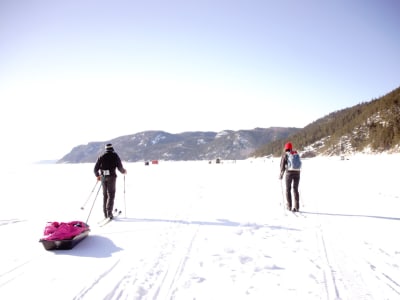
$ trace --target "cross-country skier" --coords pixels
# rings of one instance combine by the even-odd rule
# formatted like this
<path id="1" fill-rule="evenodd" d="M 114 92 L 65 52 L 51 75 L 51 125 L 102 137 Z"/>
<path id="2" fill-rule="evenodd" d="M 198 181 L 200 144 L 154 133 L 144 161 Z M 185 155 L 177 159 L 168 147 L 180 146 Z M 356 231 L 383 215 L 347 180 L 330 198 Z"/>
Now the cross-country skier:
<path id="1" fill-rule="evenodd" d="M 113 219 L 113 209 L 116 190 L 116 180 L 117 176 L 116 171 L 117 168 L 121 174 L 127 174 L 126 170 L 123 166 L 119 155 L 115 152 L 112 144 L 108 143 L 105 147 L 105 153 L 99 156 L 96 162 L 94 169 L 94 173 L 98 181 L 101 181 L 102 185 L 103 193 L 103 211 L 106 219 L 107 218 Z"/>
<path id="2" fill-rule="evenodd" d="M 287 142 L 284 148 L 284 152 L 282 155 L 280 165 L 280 174 L 279 179 L 281 180 L 286 171 L 285 181 L 286 185 L 286 204 L 288 210 L 292 210 L 292 193 L 291 195 L 292 183 L 293 185 L 293 191 L 295 203 L 294 204 L 293 211 L 299 211 L 299 192 L 298 190 L 300 178 L 300 174 L 301 162 L 299 154 L 293 150 L 292 142 Z"/>

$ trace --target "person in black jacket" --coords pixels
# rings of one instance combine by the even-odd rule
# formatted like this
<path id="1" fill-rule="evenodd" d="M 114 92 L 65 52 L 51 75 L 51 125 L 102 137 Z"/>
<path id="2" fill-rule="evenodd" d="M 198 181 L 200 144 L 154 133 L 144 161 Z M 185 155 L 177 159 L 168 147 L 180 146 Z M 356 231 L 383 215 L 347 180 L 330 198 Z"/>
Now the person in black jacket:
<path id="1" fill-rule="evenodd" d="M 286 172 L 285 180 L 286 186 L 286 205 L 288 210 L 299 211 L 299 190 L 298 190 L 300 179 L 300 169 L 291 169 L 288 165 L 288 158 L 290 153 L 293 154 L 298 152 L 293 150 L 292 143 L 289 142 L 285 144 L 284 151 L 281 158 L 280 167 L 280 174 L 279 179 L 282 179 L 285 172 Z M 293 185 L 293 191 L 295 203 L 292 210 L 292 193 L 291 195 L 292 183 Z M 300 162 L 300 168 L 301 166 L 301 160 Z"/>
<path id="2" fill-rule="evenodd" d="M 101 181 L 102 185 L 103 193 L 103 211 L 106 219 L 107 218 L 113 219 L 113 209 L 116 190 L 116 180 L 117 176 L 116 171 L 117 168 L 121 174 L 127 174 L 126 170 L 123 166 L 120 158 L 116 152 L 115 152 L 112 144 L 108 143 L 105 147 L 105 153 L 99 156 L 96 162 L 94 169 L 94 173 L 98 181 Z"/>

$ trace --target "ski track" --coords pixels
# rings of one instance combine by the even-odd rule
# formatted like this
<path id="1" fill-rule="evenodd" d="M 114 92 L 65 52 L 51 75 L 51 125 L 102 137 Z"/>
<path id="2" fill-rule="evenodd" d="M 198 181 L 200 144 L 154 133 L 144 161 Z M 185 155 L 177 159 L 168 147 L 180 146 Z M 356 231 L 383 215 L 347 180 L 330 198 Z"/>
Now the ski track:
<path id="1" fill-rule="evenodd" d="M 8 225 L 12 224 L 16 224 L 21 222 L 25 222 L 27 220 L 13 219 L 10 219 L 6 220 L 0 220 L 0 226 Z"/>
<path id="2" fill-rule="evenodd" d="M 91 285 L 87 286 L 78 294 L 73 298 L 75 300 L 80 299 L 84 299 L 84 297 L 90 293 L 93 288 L 97 287 L 99 283 L 111 273 L 116 267 L 119 264 L 120 260 L 119 260 L 111 266 L 102 273 L 93 281 Z"/>
<path id="3" fill-rule="evenodd" d="M 195 239 L 198 231 L 199 225 L 191 225 L 189 216 L 191 212 L 192 204 L 193 203 L 189 202 L 187 204 L 183 203 L 179 212 L 179 213 L 174 216 L 174 220 L 180 220 L 171 223 L 161 234 L 159 238 L 162 242 L 162 250 L 155 264 L 150 270 L 146 272 L 145 276 L 148 289 L 142 284 L 139 289 L 145 291 L 147 299 L 171 299 L 176 283 L 181 275 Z"/>
<path id="4" fill-rule="evenodd" d="M 4 286 L 16 279 L 24 272 L 23 268 L 28 264 L 32 261 L 31 260 L 27 260 L 20 263 L 16 264 L 18 265 L 14 265 L 9 269 L 4 271 L 4 269 L 3 268 L 2 273 L 0 276 L 0 289 L 3 285 Z"/>
<path id="5" fill-rule="evenodd" d="M 93 290 L 98 288 L 102 284 L 102 280 L 110 280 L 109 276 L 111 272 L 121 274 L 112 279 L 115 284 L 110 286 L 109 290 L 103 292 L 106 296 L 102 299 L 171 299 L 173 296 L 174 288 L 185 266 L 186 261 L 190 253 L 193 242 L 196 238 L 197 233 L 200 225 L 190 223 L 189 216 L 191 209 L 191 202 L 189 201 L 182 205 L 180 210 L 173 217 L 166 227 L 162 227 L 158 232 L 155 238 L 157 242 L 157 251 L 152 252 L 155 256 L 147 257 L 141 260 L 133 267 L 128 268 L 124 267 L 126 261 L 129 261 L 129 254 L 125 254 L 112 268 L 103 273 L 104 275 L 97 279 L 89 285 L 73 299 L 83 299 L 85 295 L 90 298 L 99 293 Z M 117 220 L 104 227 L 109 229 L 117 227 L 123 224 Z"/>
<path id="6" fill-rule="evenodd" d="M 380 248 L 374 250 L 375 244 L 371 244 L 363 238 L 359 239 L 356 238 L 357 230 L 348 232 L 348 228 L 346 228 L 346 232 L 339 228 L 331 228 L 332 223 L 319 216 L 315 219 L 319 222 L 319 230 L 316 231 L 316 238 L 319 242 L 320 246 L 319 251 L 327 263 L 323 264 L 322 263 L 327 293 L 327 299 L 360 299 L 364 300 L 369 299 L 398 299 L 400 296 L 400 286 L 398 280 L 394 279 L 399 275 L 399 268 L 397 264 L 393 262 L 394 257 Z M 389 275 L 384 271 L 386 268 L 388 273 L 392 273 L 394 268 L 396 274 Z M 345 239 L 347 244 L 340 241 L 337 239 Z"/>

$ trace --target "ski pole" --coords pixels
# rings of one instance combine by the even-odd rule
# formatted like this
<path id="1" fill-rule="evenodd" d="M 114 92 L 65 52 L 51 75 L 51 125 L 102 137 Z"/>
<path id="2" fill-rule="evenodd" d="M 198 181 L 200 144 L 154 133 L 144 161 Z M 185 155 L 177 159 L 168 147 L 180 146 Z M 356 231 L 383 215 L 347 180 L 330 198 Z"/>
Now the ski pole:
<path id="1" fill-rule="evenodd" d="M 97 179 L 96 182 L 93 188 L 88 197 L 84 203 L 81 207 L 81 210 L 85 210 L 84 209 L 93 193 L 98 183 Z"/>
<path id="2" fill-rule="evenodd" d="M 281 182 L 280 186 L 281 185 L 282 200 L 281 204 L 283 208 L 283 211 L 284 215 L 286 211 L 285 208 L 285 199 L 284 195 L 283 186 L 282 179 L 280 180 Z"/>
<path id="3" fill-rule="evenodd" d="M 93 208 L 95 203 L 100 190 L 102 187 L 102 185 L 100 185 L 97 191 L 96 195 L 94 199 L 90 210 L 86 221 L 86 224 L 88 224 L 88 221 L 92 212 Z"/>
<path id="4" fill-rule="evenodd" d="M 125 188 L 125 174 L 124 177 L 124 205 L 125 217 L 126 219 L 126 203 Z"/>

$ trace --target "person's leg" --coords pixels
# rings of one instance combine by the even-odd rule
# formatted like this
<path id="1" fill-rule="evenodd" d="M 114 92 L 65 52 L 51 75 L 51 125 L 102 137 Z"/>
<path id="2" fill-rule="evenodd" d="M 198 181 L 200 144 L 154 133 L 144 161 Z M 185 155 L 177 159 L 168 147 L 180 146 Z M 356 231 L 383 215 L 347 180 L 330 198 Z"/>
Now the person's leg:
<path id="1" fill-rule="evenodd" d="M 113 212 L 114 203 L 116 188 L 116 177 L 114 176 L 109 176 L 107 179 L 107 187 L 108 197 L 106 206 L 107 216 L 107 217 L 111 217 L 113 216 L 112 212 Z"/>
<path id="2" fill-rule="evenodd" d="M 299 208 L 299 192 L 298 190 L 300 178 L 300 173 L 298 172 L 293 174 L 293 187 L 295 203 L 295 208 L 298 212 Z"/>
<path id="3" fill-rule="evenodd" d="M 103 178 L 102 181 L 103 200 L 103 212 L 106 219 L 107 217 L 107 207 L 106 209 L 107 204 L 108 194 L 107 190 L 107 186 L 105 178 Z"/>
<path id="4" fill-rule="evenodd" d="M 285 179 L 286 193 L 286 201 L 287 209 L 290 210 L 291 210 L 292 204 L 291 187 L 292 183 L 292 179 L 291 174 L 287 172 L 286 175 Z"/>

